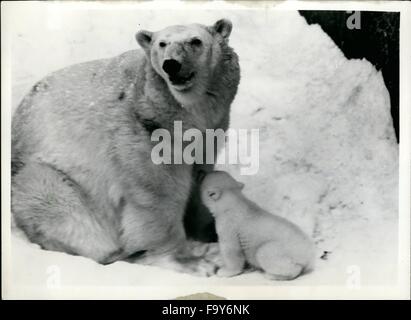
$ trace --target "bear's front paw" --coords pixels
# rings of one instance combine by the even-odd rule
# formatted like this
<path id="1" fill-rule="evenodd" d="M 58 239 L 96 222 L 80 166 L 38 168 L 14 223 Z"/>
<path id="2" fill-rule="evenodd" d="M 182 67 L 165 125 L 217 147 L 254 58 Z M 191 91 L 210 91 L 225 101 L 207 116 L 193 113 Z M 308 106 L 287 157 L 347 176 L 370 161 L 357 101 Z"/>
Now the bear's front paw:
<path id="1" fill-rule="evenodd" d="M 181 248 L 176 252 L 175 259 L 181 266 L 179 271 L 189 273 L 194 275 L 207 277 L 215 274 L 218 267 L 218 264 L 215 256 L 219 253 L 214 246 L 210 246 L 210 244 L 204 244 L 193 242 L 187 242 L 186 245 Z"/>
<path id="2" fill-rule="evenodd" d="M 205 259 L 205 260 L 213 263 L 217 265 L 222 265 L 222 260 L 220 254 L 219 245 L 216 243 L 205 243 L 194 241 L 187 241 L 185 248 L 179 254 L 183 256 L 192 256 Z"/>
<path id="3" fill-rule="evenodd" d="M 184 273 L 188 273 L 197 276 L 204 277 L 208 277 L 216 274 L 216 271 L 218 267 L 215 263 L 206 260 L 202 258 L 196 257 L 189 257 L 183 258 L 179 257 L 177 260 L 178 265 L 177 270 Z"/>
<path id="4" fill-rule="evenodd" d="M 223 268 L 218 269 L 217 274 L 217 276 L 222 277 L 231 277 L 239 274 L 242 273 L 242 269 L 230 269 L 222 267 Z"/>

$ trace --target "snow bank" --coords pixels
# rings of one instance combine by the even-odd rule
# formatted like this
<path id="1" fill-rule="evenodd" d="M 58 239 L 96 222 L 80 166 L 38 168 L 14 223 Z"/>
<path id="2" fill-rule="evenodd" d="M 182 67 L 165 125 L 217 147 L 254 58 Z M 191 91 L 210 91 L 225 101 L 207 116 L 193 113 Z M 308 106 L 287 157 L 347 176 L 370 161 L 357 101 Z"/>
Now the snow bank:
<path id="1" fill-rule="evenodd" d="M 153 11 L 94 11 L 74 11 L 55 12 L 53 18 L 42 11 L 34 12 L 20 21 L 15 21 L 13 41 L 13 106 L 15 107 L 31 85 L 49 72 L 73 63 L 111 56 L 137 47 L 133 34 L 140 28 L 155 30 L 171 24 L 197 22 L 209 24 L 224 16 L 232 20 L 234 27 L 230 42 L 240 56 L 242 75 L 239 91 L 232 108 L 231 128 L 260 128 L 260 160 L 258 174 L 249 176 L 239 176 L 239 166 L 222 166 L 246 184 L 245 193 L 268 210 L 293 220 L 314 237 L 318 247 L 317 270 L 285 285 L 345 284 L 354 267 L 361 271 L 361 284 L 382 284 L 392 282 L 396 274 L 398 195 L 398 150 L 390 116 L 389 96 L 380 73 L 366 60 L 347 60 L 327 35 L 316 25 L 309 26 L 297 12 L 263 12 L 231 11 L 224 14 L 214 11 L 157 13 Z M 22 290 L 35 286 L 47 287 L 51 268 L 58 267 L 62 286 L 84 285 L 115 286 L 141 286 L 192 285 L 204 286 L 239 285 L 279 285 L 254 272 L 228 279 L 202 279 L 157 268 L 118 262 L 108 266 L 101 266 L 88 259 L 55 252 L 44 251 L 14 233 L 12 237 L 12 282 Z"/>

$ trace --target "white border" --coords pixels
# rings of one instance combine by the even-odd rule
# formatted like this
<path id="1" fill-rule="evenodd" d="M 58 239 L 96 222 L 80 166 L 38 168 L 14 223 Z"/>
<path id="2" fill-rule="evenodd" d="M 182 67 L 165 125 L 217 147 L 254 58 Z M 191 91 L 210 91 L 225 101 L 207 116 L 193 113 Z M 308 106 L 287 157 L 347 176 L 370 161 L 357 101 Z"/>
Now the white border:
<path id="1" fill-rule="evenodd" d="M 2 52 L 2 71 L 1 75 L 2 85 L 2 116 L 1 120 L 2 148 L 2 183 L 2 297 L 8 299 L 22 298 L 20 290 L 24 289 L 25 299 L 171 299 L 179 296 L 202 292 L 208 292 L 231 299 L 410 299 L 410 292 L 410 154 L 411 93 L 409 89 L 411 82 L 411 6 L 410 2 L 394 1 L 379 2 L 331 1 L 282 1 L 278 2 L 266 1 L 211 2 L 156 1 L 140 3 L 118 2 L 63 2 L 55 3 L 13 2 L 1 2 Z M 292 286 L 252 286 L 242 287 L 238 286 L 164 287 L 67 287 L 50 291 L 30 287 L 15 291 L 7 276 L 12 271 L 10 245 L 10 146 L 11 102 L 11 59 L 9 35 L 8 31 L 12 24 L 10 17 L 14 10 L 32 5 L 79 7 L 91 9 L 111 10 L 114 6 L 119 9 L 125 9 L 129 7 L 144 9 L 177 9 L 181 8 L 194 9 L 215 9 L 258 10 L 269 8 L 276 10 L 328 10 L 401 11 L 400 26 L 400 148 L 399 237 L 399 279 L 397 286 L 368 286 L 352 289 L 341 286 L 296 287 Z"/>

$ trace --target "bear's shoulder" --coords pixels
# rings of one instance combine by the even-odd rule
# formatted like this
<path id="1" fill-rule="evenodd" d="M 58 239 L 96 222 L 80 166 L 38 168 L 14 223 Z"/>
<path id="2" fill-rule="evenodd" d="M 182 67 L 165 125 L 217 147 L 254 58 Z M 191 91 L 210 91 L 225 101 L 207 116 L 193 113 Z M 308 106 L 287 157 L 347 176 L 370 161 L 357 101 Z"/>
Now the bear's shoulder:
<path id="1" fill-rule="evenodd" d="M 127 79 L 135 79 L 137 75 L 142 73 L 141 71 L 144 67 L 146 60 L 144 52 L 141 50 L 130 50 L 114 57 L 94 60 L 75 64 L 53 72 L 43 79 L 43 82 L 53 82 L 64 81 L 66 86 L 72 81 L 77 82 L 77 81 L 98 80 L 102 83 L 113 83 L 113 79 L 120 81 Z"/>
<path id="2" fill-rule="evenodd" d="M 114 57 L 89 61 L 75 64 L 51 73 L 34 85 L 23 101 L 30 104 L 35 100 L 41 99 L 43 103 L 51 99 L 55 103 L 57 102 L 65 107 L 69 104 L 75 104 L 80 107 L 96 100 L 112 100 L 112 96 L 125 89 L 132 84 L 142 87 L 144 84 L 144 67 L 146 60 L 143 50 L 131 50 Z"/>

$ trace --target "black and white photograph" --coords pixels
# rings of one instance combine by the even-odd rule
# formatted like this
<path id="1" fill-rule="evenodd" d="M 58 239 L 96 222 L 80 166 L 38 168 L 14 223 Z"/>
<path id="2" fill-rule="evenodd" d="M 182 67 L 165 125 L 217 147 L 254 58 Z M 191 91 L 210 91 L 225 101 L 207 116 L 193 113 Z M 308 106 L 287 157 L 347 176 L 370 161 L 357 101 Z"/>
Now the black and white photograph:
<path id="1" fill-rule="evenodd" d="M 285 1 L 203 1 L 123 1 L 19 2 L 6 1 L 2 3 L 2 291 L 4 299 L 172 299 L 194 295 L 232 299 L 410 299 L 410 165 L 411 5 L 404 1 L 345 2 Z"/>

